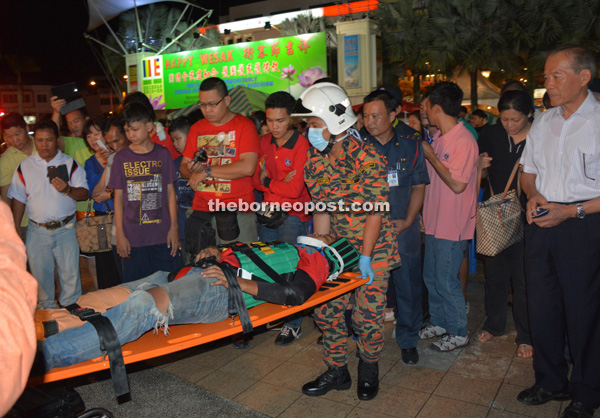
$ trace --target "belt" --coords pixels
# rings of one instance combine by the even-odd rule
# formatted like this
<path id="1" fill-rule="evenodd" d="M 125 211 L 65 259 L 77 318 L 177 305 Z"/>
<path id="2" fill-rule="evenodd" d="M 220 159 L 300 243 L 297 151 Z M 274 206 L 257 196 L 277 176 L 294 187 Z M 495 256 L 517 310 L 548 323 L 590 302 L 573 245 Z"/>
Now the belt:
<path id="1" fill-rule="evenodd" d="M 34 223 L 34 224 L 39 226 L 44 227 L 49 230 L 54 230 L 60 228 L 60 227 L 65 225 L 75 217 L 75 213 L 59 221 L 52 221 L 45 223 L 39 223 L 34 221 L 30 219 L 30 222 Z"/>

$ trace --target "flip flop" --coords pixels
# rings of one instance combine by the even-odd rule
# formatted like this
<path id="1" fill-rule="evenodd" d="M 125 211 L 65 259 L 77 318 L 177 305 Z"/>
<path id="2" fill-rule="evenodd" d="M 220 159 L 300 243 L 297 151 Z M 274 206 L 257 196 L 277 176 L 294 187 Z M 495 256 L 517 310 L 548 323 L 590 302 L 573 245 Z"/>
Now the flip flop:
<path id="1" fill-rule="evenodd" d="M 486 342 L 491 340 L 495 337 L 492 334 L 487 331 L 483 330 L 481 330 L 477 332 L 476 337 L 477 341 L 482 342 Z"/>
<path id="2" fill-rule="evenodd" d="M 526 344 L 520 344 L 518 347 L 517 356 L 523 358 L 532 358 L 534 355 L 534 350 L 533 346 Z"/>

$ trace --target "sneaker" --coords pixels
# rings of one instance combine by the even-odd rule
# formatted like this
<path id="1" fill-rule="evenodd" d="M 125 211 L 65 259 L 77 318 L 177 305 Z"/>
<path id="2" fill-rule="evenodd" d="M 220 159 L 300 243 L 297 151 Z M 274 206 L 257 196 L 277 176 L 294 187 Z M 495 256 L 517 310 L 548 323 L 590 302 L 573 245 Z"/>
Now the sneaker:
<path id="1" fill-rule="evenodd" d="M 275 341 L 275 345 L 283 346 L 292 344 L 296 340 L 301 336 L 301 327 L 295 328 L 290 327 L 286 325 L 284 325 L 281 330 Z"/>
<path id="2" fill-rule="evenodd" d="M 239 349 L 240 350 L 249 348 L 251 336 L 249 335 L 239 334 L 234 336 L 232 340 L 233 344 L 232 344 L 235 349 Z"/>
<path id="3" fill-rule="evenodd" d="M 444 328 L 436 326 L 432 324 L 427 324 L 423 326 L 419 332 L 419 338 L 422 340 L 430 339 L 435 337 L 444 335 L 447 332 Z"/>
<path id="4" fill-rule="evenodd" d="M 452 351 L 458 348 L 468 345 L 469 341 L 469 337 L 467 336 L 463 337 L 449 334 L 445 334 L 441 339 L 434 343 L 432 343 L 430 347 L 435 350 L 443 352 L 447 352 Z"/>
<path id="5" fill-rule="evenodd" d="M 385 314 L 384 322 L 389 322 L 394 320 L 395 318 L 395 314 L 393 310 L 389 310 L 391 311 L 386 311 Z"/>

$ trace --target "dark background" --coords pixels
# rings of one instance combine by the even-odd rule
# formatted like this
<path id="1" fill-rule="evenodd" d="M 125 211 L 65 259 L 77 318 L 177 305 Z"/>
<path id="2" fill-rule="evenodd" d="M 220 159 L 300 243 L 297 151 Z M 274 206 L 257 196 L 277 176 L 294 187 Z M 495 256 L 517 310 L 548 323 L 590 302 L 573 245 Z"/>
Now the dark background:
<path id="1" fill-rule="evenodd" d="M 56 85 L 74 81 L 87 84 L 92 77 L 102 75 L 102 71 L 99 66 L 88 43 L 83 36 L 88 24 L 87 0 L 1 0 L 0 5 L 0 53 L 3 57 L 7 55 L 18 55 L 32 58 L 41 71 L 33 74 L 23 74 L 23 83 L 28 84 L 35 83 Z M 218 24 L 218 15 L 228 15 L 228 6 L 252 3 L 252 1 L 232 0 L 207 1 L 191 0 L 190 2 L 209 9 L 214 9 L 210 24 Z M 0 60 L 0 84 L 16 84 L 16 76 L 4 60 Z M 103 26 L 96 31 L 96 37 L 103 40 L 106 30 Z M 182 7 L 175 3 L 170 3 L 175 7 Z"/>

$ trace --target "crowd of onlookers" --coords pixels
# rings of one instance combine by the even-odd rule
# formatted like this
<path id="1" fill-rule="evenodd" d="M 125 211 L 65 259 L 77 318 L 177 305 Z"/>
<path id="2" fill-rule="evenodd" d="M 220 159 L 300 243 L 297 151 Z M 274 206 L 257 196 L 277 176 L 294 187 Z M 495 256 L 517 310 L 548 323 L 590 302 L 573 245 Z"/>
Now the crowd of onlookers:
<path id="1" fill-rule="evenodd" d="M 84 259 L 98 289 L 140 279 L 160 270 L 172 272 L 193 261 L 202 249 L 217 244 L 281 241 L 295 244 L 298 237 L 310 232 L 348 238 L 361 254 L 357 270 L 368 283 L 315 309 L 314 320 L 323 332 L 322 344 L 327 371 L 302 388 L 309 397 L 350 387 L 346 341 L 350 335 L 357 338 L 359 357 L 358 398 L 371 400 L 378 392 L 378 364 L 383 344 L 383 321 L 395 321 L 394 335 L 406 365 L 419 363 L 418 340 L 435 339 L 430 348 L 443 352 L 466 346 L 472 338 L 485 343 L 506 332 L 507 304 L 511 295 L 519 357 L 533 358 L 537 384 L 519 394 L 519 401 L 533 406 L 555 399 L 573 399 L 564 417 L 590 416 L 599 405 L 600 288 L 598 254 L 600 234 L 594 234 L 600 210 L 598 163 L 600 152 L 600 105 L 587 88 L 596 74 L 594 56 L 580 47 L 565 47 L 549 53 L 544 72 L 550 111 L 539 112 L 523 84 L 511 81 L 503 87 L 497 107 L 499 116 L 461 106 L 463 91 L 453 82 L 438 82 L 424 94 L 418 111 L 403 116 L 401 89 L 385 85 L 368 94 L 355 113 L 344 90 L 329 80 L 319 80 L 296 100 L 284 90 L 267 97 L 264 110 L 247 117 L 231 112 L 227 84 L 217 77 L 203 80 L 199 93 L 200 120 L 181 117 L 168 124 L 158 122 L 147 96 L 137 91 L 126 96 L 121 112 L 107 120 L 90 118 L 83 108 L 61 115 L 64 100 L 52 98 L 53 116 L 36 124 L 31 138 L 21 114 L 6 114 L 0 122 L 0 133 L 10 146 L 0 159 L 0 184 L 3 200 L 11 206 L 17 231 L 26 245 L 29 269 L 38 282 L 38 309 L 55 308 L 55 277 L 60 283 L 59 305 L 73 305 L 81 295 L 80 260 Z M 526 237 L 493 257 L 484 257 L 486 323 L 475 335 L 469 335 L 467 324 L 468 245 L 474 236 L 477 201 L 504 190 L 506 186 L 520 191 Z M 81 254 L 75 232 L 75 222 L 91 210 L 98 216 L 113 214 L 112 251 Z M 389 211 L 281 211 L 282 204 L 312 202 L 389 203 Z M 274 343 L 286 346 L 301 337 L 301 314 L 286 319 Z M 272 205 L 255 213 L 240 208 L 257 200 Z M 222 202 L 238 210 L 214 211 L 214 202 Z M 515 164 L 521 167 L 518 175 L 507 185 Z M 235 342 L 239 349 L 249 345 L 247 336 Z M 478 171 L 483 171 L 482 197 L 478 185 Z M 547 216 L 536 216 L 538 209 L 548 209 Z M 573 366 L 570 381 L 566 378 L 570 362 Z"/>

